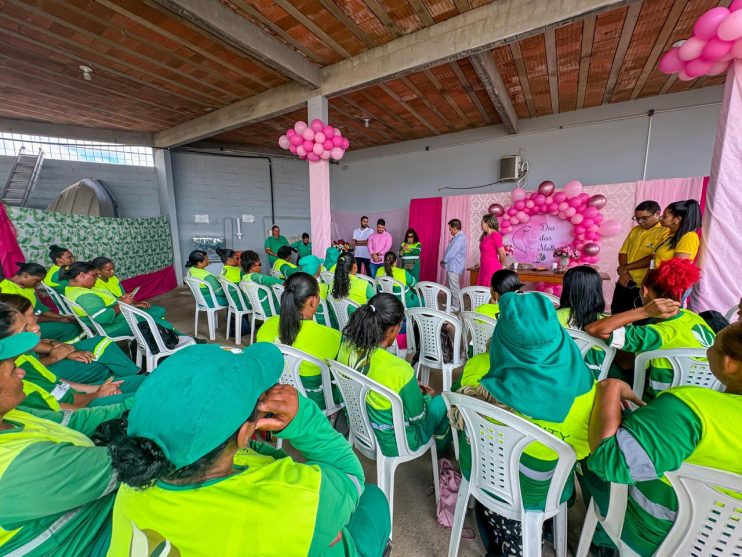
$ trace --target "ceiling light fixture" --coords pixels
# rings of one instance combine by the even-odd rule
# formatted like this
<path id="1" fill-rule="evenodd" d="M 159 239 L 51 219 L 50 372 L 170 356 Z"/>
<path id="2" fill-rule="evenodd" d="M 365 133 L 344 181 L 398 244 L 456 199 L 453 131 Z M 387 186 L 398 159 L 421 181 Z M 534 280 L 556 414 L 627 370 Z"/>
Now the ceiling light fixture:
<path id="1" fill-rule="evenodd" d="M 370 118 L 362 118 L 363 122 L 364 122 L 364 126 L 365 128 L 369 128 L 370 122 Z"/>
<path id="2" fill-rule="evenodd" d="M 93 70 L 91 67 L 84 65 L 80 65 L 79 68 L 83 73 L 83 79 L 87 81 L 91 81 L 92 79 L 92 74 Z"/>
<path id="3" fill-rule="evenodd" d="M 683 45 L 686 41 L 687 40 L 680 40 L 674 43 L 673 42 L 673 47 L 679 47 Z"/>

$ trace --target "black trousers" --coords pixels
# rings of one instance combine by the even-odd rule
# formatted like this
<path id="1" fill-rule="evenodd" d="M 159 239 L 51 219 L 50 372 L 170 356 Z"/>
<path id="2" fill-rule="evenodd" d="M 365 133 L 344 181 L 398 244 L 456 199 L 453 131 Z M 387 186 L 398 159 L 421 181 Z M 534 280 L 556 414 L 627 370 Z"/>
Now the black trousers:
<path id="1" fill-rule="evenodd" d="M 615 314 L 631 310 L 641 306 L 640 293 L 640 289 L 632 280 L 626 287 L 617 282 L 615 288 L 611 305 L 611 313 L 615 315 Z"/>
<path id="2" fill-rule="evenodd" d="M 355 260 L 359 273 L 365 274 L 371 277 L 370 266 L 370 258 L 364 258 L 356 257 Z"/>

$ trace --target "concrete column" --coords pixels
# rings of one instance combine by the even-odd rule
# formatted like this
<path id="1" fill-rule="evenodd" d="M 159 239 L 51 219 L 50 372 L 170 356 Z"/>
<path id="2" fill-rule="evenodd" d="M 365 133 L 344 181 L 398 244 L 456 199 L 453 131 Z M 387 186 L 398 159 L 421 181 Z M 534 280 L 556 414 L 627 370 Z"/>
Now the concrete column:
<path id="1" fill-rule="evenodd" d="M 701 281 L 693 293 L 692 307 L 695 312 L 710 310 L 725 312 L 731 307 L 738 304 L 742 295 L 742 284 L 739 279 L 739 271 L 742 265 L 742 197 L 738 183 L 742 174 L 742 91 L 742 60 L 736 60 L 728 71 L 713 155 L 704 216 L 699 262 L 702 269 Z"/>
<path id="2" fill-rule="evenodd" d="M 180 246 L 174 188 L 172 168 L 170 151 L 166 149 L 154 149 L 154 157 L 158 186 L 158 195 L 160 210 L 160 215 L 168 218 L 171 236 L 173 251 L 173 263 L 178 284 L 182 284 L 183 280 L 183 266 Z"/>
<path id="3" fill-rule="evenodd" d="M 331 243 L 330 173 L 329 160 L 321 160 L 316 162 L 308 162 L 309 174 L 310 209 L 311 223 L 311 239 L 313 247 L 313 254 L 319 257 L 324 257 L 325 252 Z M 308 115 L 307 122 L 310 123 L 313 119 L 318 118 L 328 124 L 328 104 L 325 96 L 316 96 L 309 99 L 307 103 Z"/>

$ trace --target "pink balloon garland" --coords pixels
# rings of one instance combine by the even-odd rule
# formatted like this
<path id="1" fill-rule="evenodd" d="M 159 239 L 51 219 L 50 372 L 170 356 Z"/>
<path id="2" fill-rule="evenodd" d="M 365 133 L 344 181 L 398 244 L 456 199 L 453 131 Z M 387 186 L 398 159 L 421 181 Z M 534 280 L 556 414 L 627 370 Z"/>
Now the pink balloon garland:
<path id="1" fill-rule="evenodd" d="M 708 10 L 697 19 L 693 27 L 693 35 L 679 46 L 674 47 L 664 54 L 659 64 L 659 70 L 666 74 L 677 74 L 680 80 L 688 81 L 706 75 L 716 75 L 726 72 L 734 59 L 742 59 L 742 2 L 734 0 L 729 7 L 715 7 Z"/>
<path id="2" fill-rule="evenodd" d="M 288 129 L 285 134 L 279 137 L 278 143 L 281 148 L 289 151 L 300 158 L 312 162 L 331 159 L 338 161 L 342 159 L 350 144 L 349 140 L 341 134 L 341 130 L 324 123 L 319 119 L 314 119 L 308 124 L 302 121 L 297 121 L 292 128 Z"/>

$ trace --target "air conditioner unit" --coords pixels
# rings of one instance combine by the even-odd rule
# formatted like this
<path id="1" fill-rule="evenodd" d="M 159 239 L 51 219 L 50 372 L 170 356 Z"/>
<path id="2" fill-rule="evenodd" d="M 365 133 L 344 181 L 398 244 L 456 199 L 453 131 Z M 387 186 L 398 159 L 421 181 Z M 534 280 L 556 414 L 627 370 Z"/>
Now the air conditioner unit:
<path id="1" fill-rule="evenodd" d="M 521 156 L 517 155 L 511 155 L 500 158 L 500 173 L 499 180 L 500 182 L 509 181 L 517 181 L 521 178 L 522 164 Z"/>

